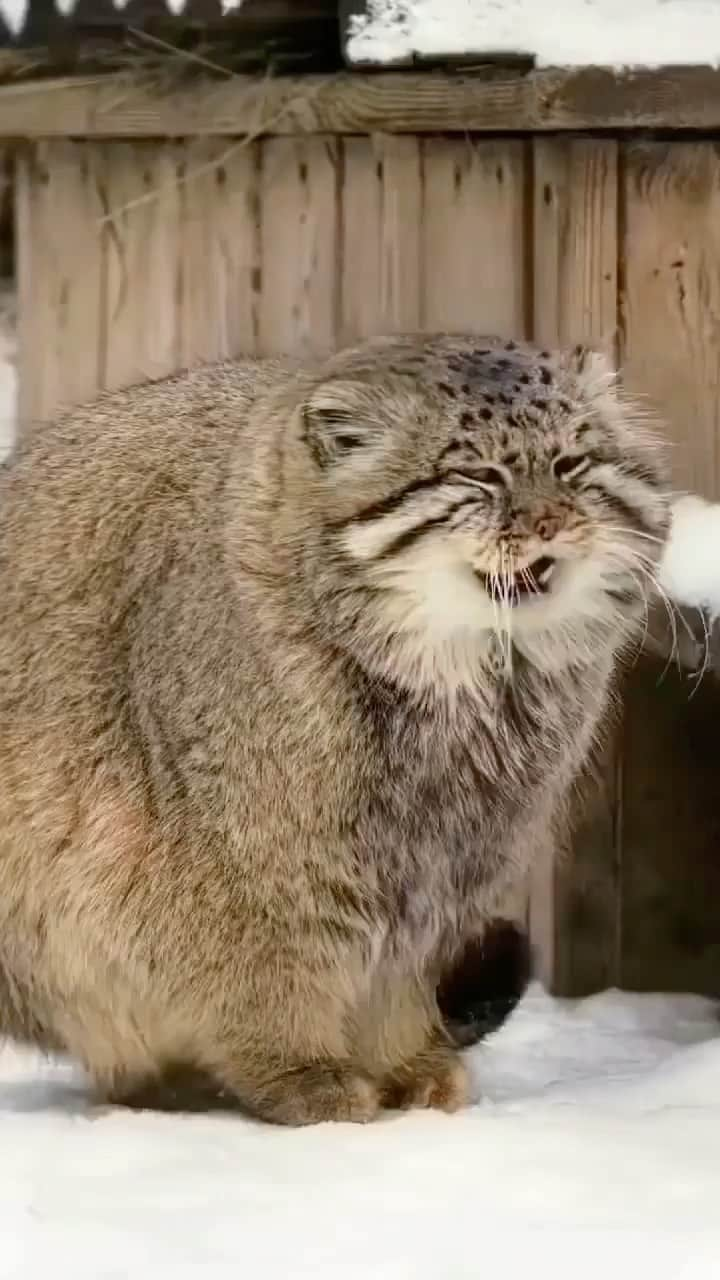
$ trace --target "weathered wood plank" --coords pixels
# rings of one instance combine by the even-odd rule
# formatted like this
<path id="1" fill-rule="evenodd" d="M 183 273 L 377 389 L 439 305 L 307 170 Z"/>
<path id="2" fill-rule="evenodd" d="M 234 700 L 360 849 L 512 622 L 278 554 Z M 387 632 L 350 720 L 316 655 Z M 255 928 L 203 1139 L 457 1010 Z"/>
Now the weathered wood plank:
<path id="1" fill-rule="evenodd" d="M 609 740 L 583 778 L 573 803 L 572 828 L 567 845 L 557 851 L 552 900 L 554 919 L 550 928 L 546 923 L 541 937 L 551 936 L 552 964 L 545 964 L 555 990 L 563 995 L 582 996 L 621 983 L 622 871 L 623 842 L 622 778 L 625 765 L 620 725 L 614 723 L 609 730 Z M 534 894 L 539 894 L 541 905 L 549 901 L 550 895 L 546 881 L 534 886 Z"/>
<path id="2" fill-rule="evenodd" d="M 17 164 L 16 215 L 19 333 L 19 432 L 27 431 L 34 423 L 46 421 L 63 406 L 92 398 L 100 385 L 105 341 L 102 300 L 103 280 L 102 208 L 98 194 L 98 150 L 80 143 L 55 141 L 22 148 Z"/>
<path id="3" fill-rule="evenodd" d="M 720 931 L 715 913 L 707 909 L 719 892 L 717 777 L 720 766 L 717 732 L 720 692 L 716 680 L 705 680 L 693 694 L 693 682 L 669 669 L 662 680 L 664 661 L 645 658 L 627 687 L 623 740 L 621 981 L 630 987 L 719 991 Z M 652 143 L 630 145 L 624 162 L 623 217 L 622 363 L 628 385 L 659 411 L 672 444 L 671 459 L 676 485 L 693 487 L 713 498 L 720 492 L 718 425 L 720 421 L 720 359 L 717 340 L 720 321 L 720 158 L 712 143 Z"/>
<path id="4" fill-rule="evenodd" d="M 261 222 L 262 284 L 259 305 L 258 354 L 309 354 L 330 350 L 336 342 L 339 305 L 339 279 L 337 269 L 338 218 L 337 209 L 338 165 L 337 143 L 331 140 L 277 138 L 262 144 L 261 193 Z"/>
<path id="5" fill-rule="evenodd" d="M 538 139 L 533 143 L 533 233 L 534 237 L 533 330 L 536 341 L 551 346 L 588 342 L 614 353 L 617 306 L 617 145 L 614 141 Z M 542 850 L 532 879 L 530 899 L 530 927 L 540 974 L 546 984 L 569 994 L 597 990 L 618 980 L 619 941 L 617 934 L 619 915 L 617 777 L 621 764 L 613 742 L 602 755 L 575 806 L 574 831 L 567 849 L 555 851 L 556 858 Z"/>
<path id="6" fill-rule="evenodd" d="M 374 138 L 346 138 L 343 145 L 341 321 L 341 340 L 347 342 L 382 332 L 412 331 L 420 326 L 422 180 L 419 140 L 378 135 Z"/>
<path id="7" fill-rule="evenodd" d="M 720 717 L 720 682 L 709 677 L 692 696 L 694 684 L 671 668 L 663 676 L 664 662 L 647 658 L 640 663 L 627 691 L 624 745 L 622 903 L 622 984 L 630 989 L 703 992 L 717 997 L 720 993 L 720 914 L 715 907 L 720 899 L 720 809 L 717 790 L 720 761 L 717 728 Z"/>
<path id="8" fill-rule="evenodd" d="M 13 274 L 13 239 L 14 171 L 15 158 L 13 146 L 0 146 L 0 278 L 7 278 Z"/>
<path id="9" fill-rule="evenodd" d="M 626 349 L 623 374 L 629 388 L 648 398 L 650 406 L 661 410 L 673 448 L 671 460 L 676 484 L 715 499 L 720 495 L 720 458 L 718 448 L 718 427 L 720 420 L 720 270 L 720 158 L 715 145 L 700 143 L 634 143 L 627 151 L 624 191 L 625 221 L 623 319 Z"/>
<path id="10" fill-rule="evenodd" d="M 186 180 L 181 189 L 182 211 L 181 245 L 182 263 L 182 288 L 180 348 L 182 366 L 256 352 L 258 343 L 260 266 L 258 183 L 258 143 L 250 146 L 219 140 L 199 140 L 189 143 L 184 161 Z"/>
<path id="11" fill-rule="evenodd" d="M 182 292 L 181 203 L 184 151 L 175 144 L 119 143 L 107 145 L 104 181 L 99 185 L 104 209 L 106 353 L 100 384 L 110 390 L 174 373 L 181 365 L 180 322 Z"/>
<path id="12" fill-rule="evenodd" d="M 541 343 L 566 345 L 586 341 L 614 352 L 617 320 L 617 142 L 592 139 L 552 140 L 541 138 L 533 143 L 534 198 L 533 211 L 534 256 L 533 283 L 534 337 Z"/>
<path id="13" fill-rule="evenodd" d="M 222 80 L 185 81 L 173 91 L 160 90 L 155 79 L 117 74 L 34 81 L 0 87 L 0 137 L 182 137 L 202 135 L 329 133 L 521 132 L 596 129 L 714 129 L 720 127 L 720 70 L 707 67 L 678 67 L 619 74 L 600 68 L 537 71 L 526 74 L 422 74 L 401 72 L 277 78 L 238 76 Z"/>
<path id="14" fill-rule="evenodd" d="M 424 141 L 423 268 L 422 324 L 427 329 L 468 330 L 514 336 L 523 333 L 526 327 L 526 288 L 524 222 L 525 196 L 525 146 L 517 140 L 478 141 L 435 138 Z"/>

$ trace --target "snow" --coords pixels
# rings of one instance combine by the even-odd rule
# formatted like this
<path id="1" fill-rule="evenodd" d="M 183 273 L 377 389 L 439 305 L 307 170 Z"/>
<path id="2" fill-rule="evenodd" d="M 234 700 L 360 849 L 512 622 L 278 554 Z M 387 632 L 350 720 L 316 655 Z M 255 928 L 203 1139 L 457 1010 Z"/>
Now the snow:
<path id="1" fill-rule="evenodd" d="M 687 495 L 677 499 L 674 505 L 671 532 L 658 573 L 660 584 L 675 603 L 691 608 L 705 609 L 712 618 L 720 616 L 720 504 L 711 503 L 697 496 Z"/>
<path id="2" fill-rule="evenodd" d="M 716 1006 L 700 997 L 627 995 L 612 991 L 577 1003 L 554 1000 L 535 985 L 507 1025 L 469 1055 L 478 1103 L 457 1116 L 418 1112 L 388 1116 L 367 1128 L 342 1125 L 292 1131 L 267 1127 L 233 1115 L 164 1115 L 92 1107 L 80 1076 L 67 1064 L 49 1062 L 16 1047 L 0 1051 L 0 1277 L 4 1280 L 163 1278 L 246 1276 L 251 1280 L 476 1280 L 499 1264 L 505 1280 L 599 1280 L 645 1273 L 654 1280 L 707 1280 L 720 1274 L 720 1033 Z"/>
<path id="3" fill-rule="evenodd" d="M 720 60 L 720 4 L 715 0 L 592 0 L 553 0 L 552 5 L 535 0 L 369 0 L 367 14 L 355 17 L 347 45 L 350 62 L 388 64 L 406 61 L 416 54 L 424 57 L 481 53 L 534 55 L 539 67 L 601 65 L 617 68 L 688 64 L 718 64 Z"/>
<path id="4" fill-rule="evenodd" d="M 0 463 L 10 450 L 14 439 L 17 407 L 17 376 L 16 359 L 15 304 L 14 295 L 0 287 Z"/>

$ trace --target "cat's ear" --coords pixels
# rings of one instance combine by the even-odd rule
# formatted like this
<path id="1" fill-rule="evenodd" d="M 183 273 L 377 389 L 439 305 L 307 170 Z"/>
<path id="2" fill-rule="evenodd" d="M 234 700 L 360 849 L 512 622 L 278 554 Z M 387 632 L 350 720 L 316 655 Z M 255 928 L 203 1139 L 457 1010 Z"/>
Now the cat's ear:
<path id="1" fill-rule="evenodd" d="M 563 357 L 562 362 L 567 372 L 573 375 L 583 393 L 589 398 L 614 392 L 618 379 L 617 371 L 607 354 L 603 350 L 579 343 Z"/>
<path id="2" fill-rule="evenodd" d="M 315 388 L 306 399 L 302 408 L 302 435 L 317 465 L 324 468 L 339 462 L 376 442 L 380 434 L 380 427 L 374 414 L 368 386 L 345 381 L 328 381 Z"/>

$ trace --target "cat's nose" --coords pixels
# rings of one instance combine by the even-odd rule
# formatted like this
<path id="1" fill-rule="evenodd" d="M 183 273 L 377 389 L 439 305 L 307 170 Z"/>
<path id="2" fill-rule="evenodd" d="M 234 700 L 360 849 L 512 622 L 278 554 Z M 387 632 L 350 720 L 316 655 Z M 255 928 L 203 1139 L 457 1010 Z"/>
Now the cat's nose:
<path id="1" fill-rule="evenodd" d="M 562 520 L 559 512 L 546 509 L 537 514 L 534 521 L 534 529 L 539 538 L 545 541 L 550 541 L 558 535 L 562 526 Z"/>

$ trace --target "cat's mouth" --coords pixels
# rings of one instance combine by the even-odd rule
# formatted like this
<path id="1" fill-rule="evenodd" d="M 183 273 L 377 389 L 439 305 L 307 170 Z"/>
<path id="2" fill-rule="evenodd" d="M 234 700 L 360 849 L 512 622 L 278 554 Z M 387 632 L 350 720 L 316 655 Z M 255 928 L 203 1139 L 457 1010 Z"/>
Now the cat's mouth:
<path id="1" fill-rule="evenodd" d="M 491 598 L 508 605 L 515 606 L 545 595 L 549 592 L 557 566 L 556 561 L 549 556 L 542 556 L 511 575 L 490 574 L 479 570 L 474 571 L 484 589 Z"/>

